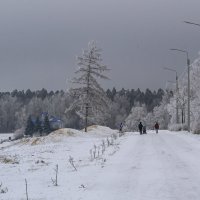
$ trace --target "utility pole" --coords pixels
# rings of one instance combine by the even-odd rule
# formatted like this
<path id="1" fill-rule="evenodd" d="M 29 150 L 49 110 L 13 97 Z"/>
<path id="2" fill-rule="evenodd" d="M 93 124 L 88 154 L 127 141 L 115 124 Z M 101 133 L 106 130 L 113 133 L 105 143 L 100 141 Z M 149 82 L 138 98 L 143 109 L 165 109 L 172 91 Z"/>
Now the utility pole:
<path id="1" fill-rule="evenodd" d="M 171 49 L 169 50 L 177 51 L 185 53 L 187 57 L 187 61 L 188 75 L 188 89 L 187 93 L 188 91 L 187 97 L 188 95 L 188 132 L 190 132 L 190 61 L 189 57 L 188 53 L 189 55 L 188 51 L 179 49 Z"/>
<path id="2" fill-rule="evenodd" d="M 172 71 L 176 73 L 176 123 L 178 124 L 179 123 L 179 119 L 178 106 L 178 89 L 179 91 L 178 86 L 178 78 L 177 71 L 173 69 L 165 67 L 164 69 L 167 70 Z"/>
<path id="3" fill-rule="evenodd" d="M 188 52 L 187 54 L 187 59 L 188 73 L 188 132 L 190 132 L 190 61 L 188 57 Z"/>

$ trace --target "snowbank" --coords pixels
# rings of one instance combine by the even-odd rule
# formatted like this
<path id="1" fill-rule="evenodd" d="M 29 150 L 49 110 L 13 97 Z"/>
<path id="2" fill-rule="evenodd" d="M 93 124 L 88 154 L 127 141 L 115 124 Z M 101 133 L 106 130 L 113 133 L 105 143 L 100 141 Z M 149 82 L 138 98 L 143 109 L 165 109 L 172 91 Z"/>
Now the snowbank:
<path id="1" fill-rule="evenodd" d="M 61 142 L 66 140 L 70 137 L 91 137 L 91 136 L 96 138 L 97 137 L 108 137 L 117 132 L 116 130 L 113 130 L 107 127 L 95 125 L 88 127 L 88 131 L 87 133 L 82 130 L 77 130 L 69 128 L 65 128 L 57 130 L 53 132 L 46 136 L 29 138 L 23 138 L 21 141 L 22 144 L 27 145 L 36 145 L 43 144 L 56 143 Z"/>
<path id="2" fill-rule="evenodd" d="M 111 129 L 108 127 L 96 125 L 91 125 L 93 126 L 89 126 L 87 130 L 89 131 L 85 134 L 89 133 L 91 135 L 100 136 L 105 137 L 110 136 L 118 131 L 116 130 Z"/>

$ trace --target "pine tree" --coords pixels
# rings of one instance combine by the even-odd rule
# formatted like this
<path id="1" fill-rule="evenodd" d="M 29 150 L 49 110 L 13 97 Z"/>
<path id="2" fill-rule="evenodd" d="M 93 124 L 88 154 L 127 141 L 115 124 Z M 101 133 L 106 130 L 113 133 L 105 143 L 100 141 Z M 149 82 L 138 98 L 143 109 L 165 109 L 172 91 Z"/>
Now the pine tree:
<path id="1" fill-rule="evenodd" d="M 31 136 L 31 138 L 34 132 L 34 124 L 32 120 L 31 116 L 29 116 L 27 122 L 27 124 L 25 130 L 25 135 L 27 136 Z"/>
<path id="2" fill-rule="evenodd" d="M 80 68 L 75 73 L 80 75 L 79 78 L 74 78 L 72 83 L 80 85 L 76 89 L 71 89 L 71 93 L 76 99 L 73 104 L 68 110 L 75 109 L 77 113 L 81 118 L 85 120 L 84 125 L 85 123 L 85 132 L 87 132 L 88 123 L 101 123 L 105 117 L 103 117 L 108 109 L 108 99 L 105 92 L 97 81 L 97 78 L 104 79 L 109 79 L 102 74 L 108 70 L 107 66 L 102 64 L 101 51 L 98 47 L 97 49 L 95 42 L 90 42 L 88 46 L 88 50 L 85 50 L 81 56 L 77 58 L 77 64 Z"/>
<path id="3" fill-rule="evenodd" d="M 40 134 L 40 136 L 42 136 L 42 132 L 43 130 L 41 125 L 41 121 L 40 121 L 39 117 L 36 118 L 35 127 L 35 132 L 39 132 Z"/>
<path id="4" fill-rule="evenodd" d="M 49 134 L 51 131 L 50 123 L 49 120 L 48 115 L 46 115 L 44 120 L 43 131 L 44 133 Z"/>

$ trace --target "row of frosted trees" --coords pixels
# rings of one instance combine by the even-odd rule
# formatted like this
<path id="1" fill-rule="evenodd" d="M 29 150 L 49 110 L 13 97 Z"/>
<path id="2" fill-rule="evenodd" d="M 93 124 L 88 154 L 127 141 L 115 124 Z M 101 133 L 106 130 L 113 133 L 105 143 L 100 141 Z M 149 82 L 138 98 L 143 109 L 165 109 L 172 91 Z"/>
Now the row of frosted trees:
<path id="1" fill-rule="evenodd" d="M 178 84 L 179 86 L 178 91 L 174 91 L 174 95 L 173 96 L 170 100 L 166 107 L 171 117 L 170 120 L 170 124 L 173 128 L 173 124 L 178 129 L 186 129 L 187 131 L 187 118 L 188 114 L 187 103 L 187 89 L 188 91 L 187 82 L 187 72 L 186 70 L 180 75 Z M 198 57 L 190 66 L 190 111 L 191 127 L 191 131 L 194 133 L 200 133 L 200 111 L 199 113 L 200 107 L 200 57 Z M 176 113 L 175 109 L 177 108 L 178 110 L 178 124 L 176 124 Z M 177 105 L 176 103 L 176 99 L 178 103 Z"/>
<path id="2" fill-rule="evenodd" d="M 148 124 L 148 116 L 155 121 L 160 121 L 161 128 L 179 131 L 180 130 L 188 130 L 187 123 L 188 111 L 187 107 L 188 101 L 187 93 L 188 95 L 187 70 L 186 70 L 179 76 L 178 85 L 178 89 L 172 86 L 170 89 L 166 91 L 160 104 L 160 106 L 155 107 L 151 113 L 145 114 L 141 114 L 145 122 Z M 200 134 L 200 77 L 200 56 L 190 65 L 190 82 L 191 86 L 190 87 L 190 113 L 189 113 L 191 121 L 190 127 L 192 133 Z M 134 108 L 127 121 L 131 121 L 129 119 L 134 116 Z M 140 107 L 141 113 L 146 113 Z"/>

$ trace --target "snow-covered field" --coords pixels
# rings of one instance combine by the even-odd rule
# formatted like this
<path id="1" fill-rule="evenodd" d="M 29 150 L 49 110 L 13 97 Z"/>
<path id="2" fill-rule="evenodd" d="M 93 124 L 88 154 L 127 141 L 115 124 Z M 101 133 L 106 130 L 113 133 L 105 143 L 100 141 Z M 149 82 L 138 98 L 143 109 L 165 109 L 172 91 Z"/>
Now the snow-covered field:
<path id="1" fill-rule="evenodd" d="M 160 131 L 158 135 L 151 131 L 146 135 L 130 132 L 120 137 L 117 130 L 112 130 L 106 127 L 96 126 L 92 126 L 87 134 L 83 132 L 70 129 L 63 129 L 41 138 L 24 139 L 13 142 L 4 143 L 0 145 L 0 176 L 1 188 L 7 193 L 0 193 L 0 199 L 5 200 L 19 200 L 26 199 L 26 193 L 25 178 L 27 181 L 29 199 L 34 200 L 130 200 L 200 200 L 200 162 L 199 158 L 200 146 L 200 136 L 189 134 L 185 132 L 179 132 Z M 52 179 L 55 180 L 56 172 L 55 174 L 56 165 L 58 165 L 58 186 L 54 186 Z M 69 159 L 70 155 L 73 158 L 76 169 L 70 164 Z M 95 158 L 93 156 L 96 148 Z M 103 143 L 103 139 L 105 144 L 105 150 Z"/>
<path id="2" fill-rule="evenodd" d="M 7 140 L 10 136 L 12 138 L 13 137 L 13 133 L 0 133 L 0 142 L 3 140 Z"/>

